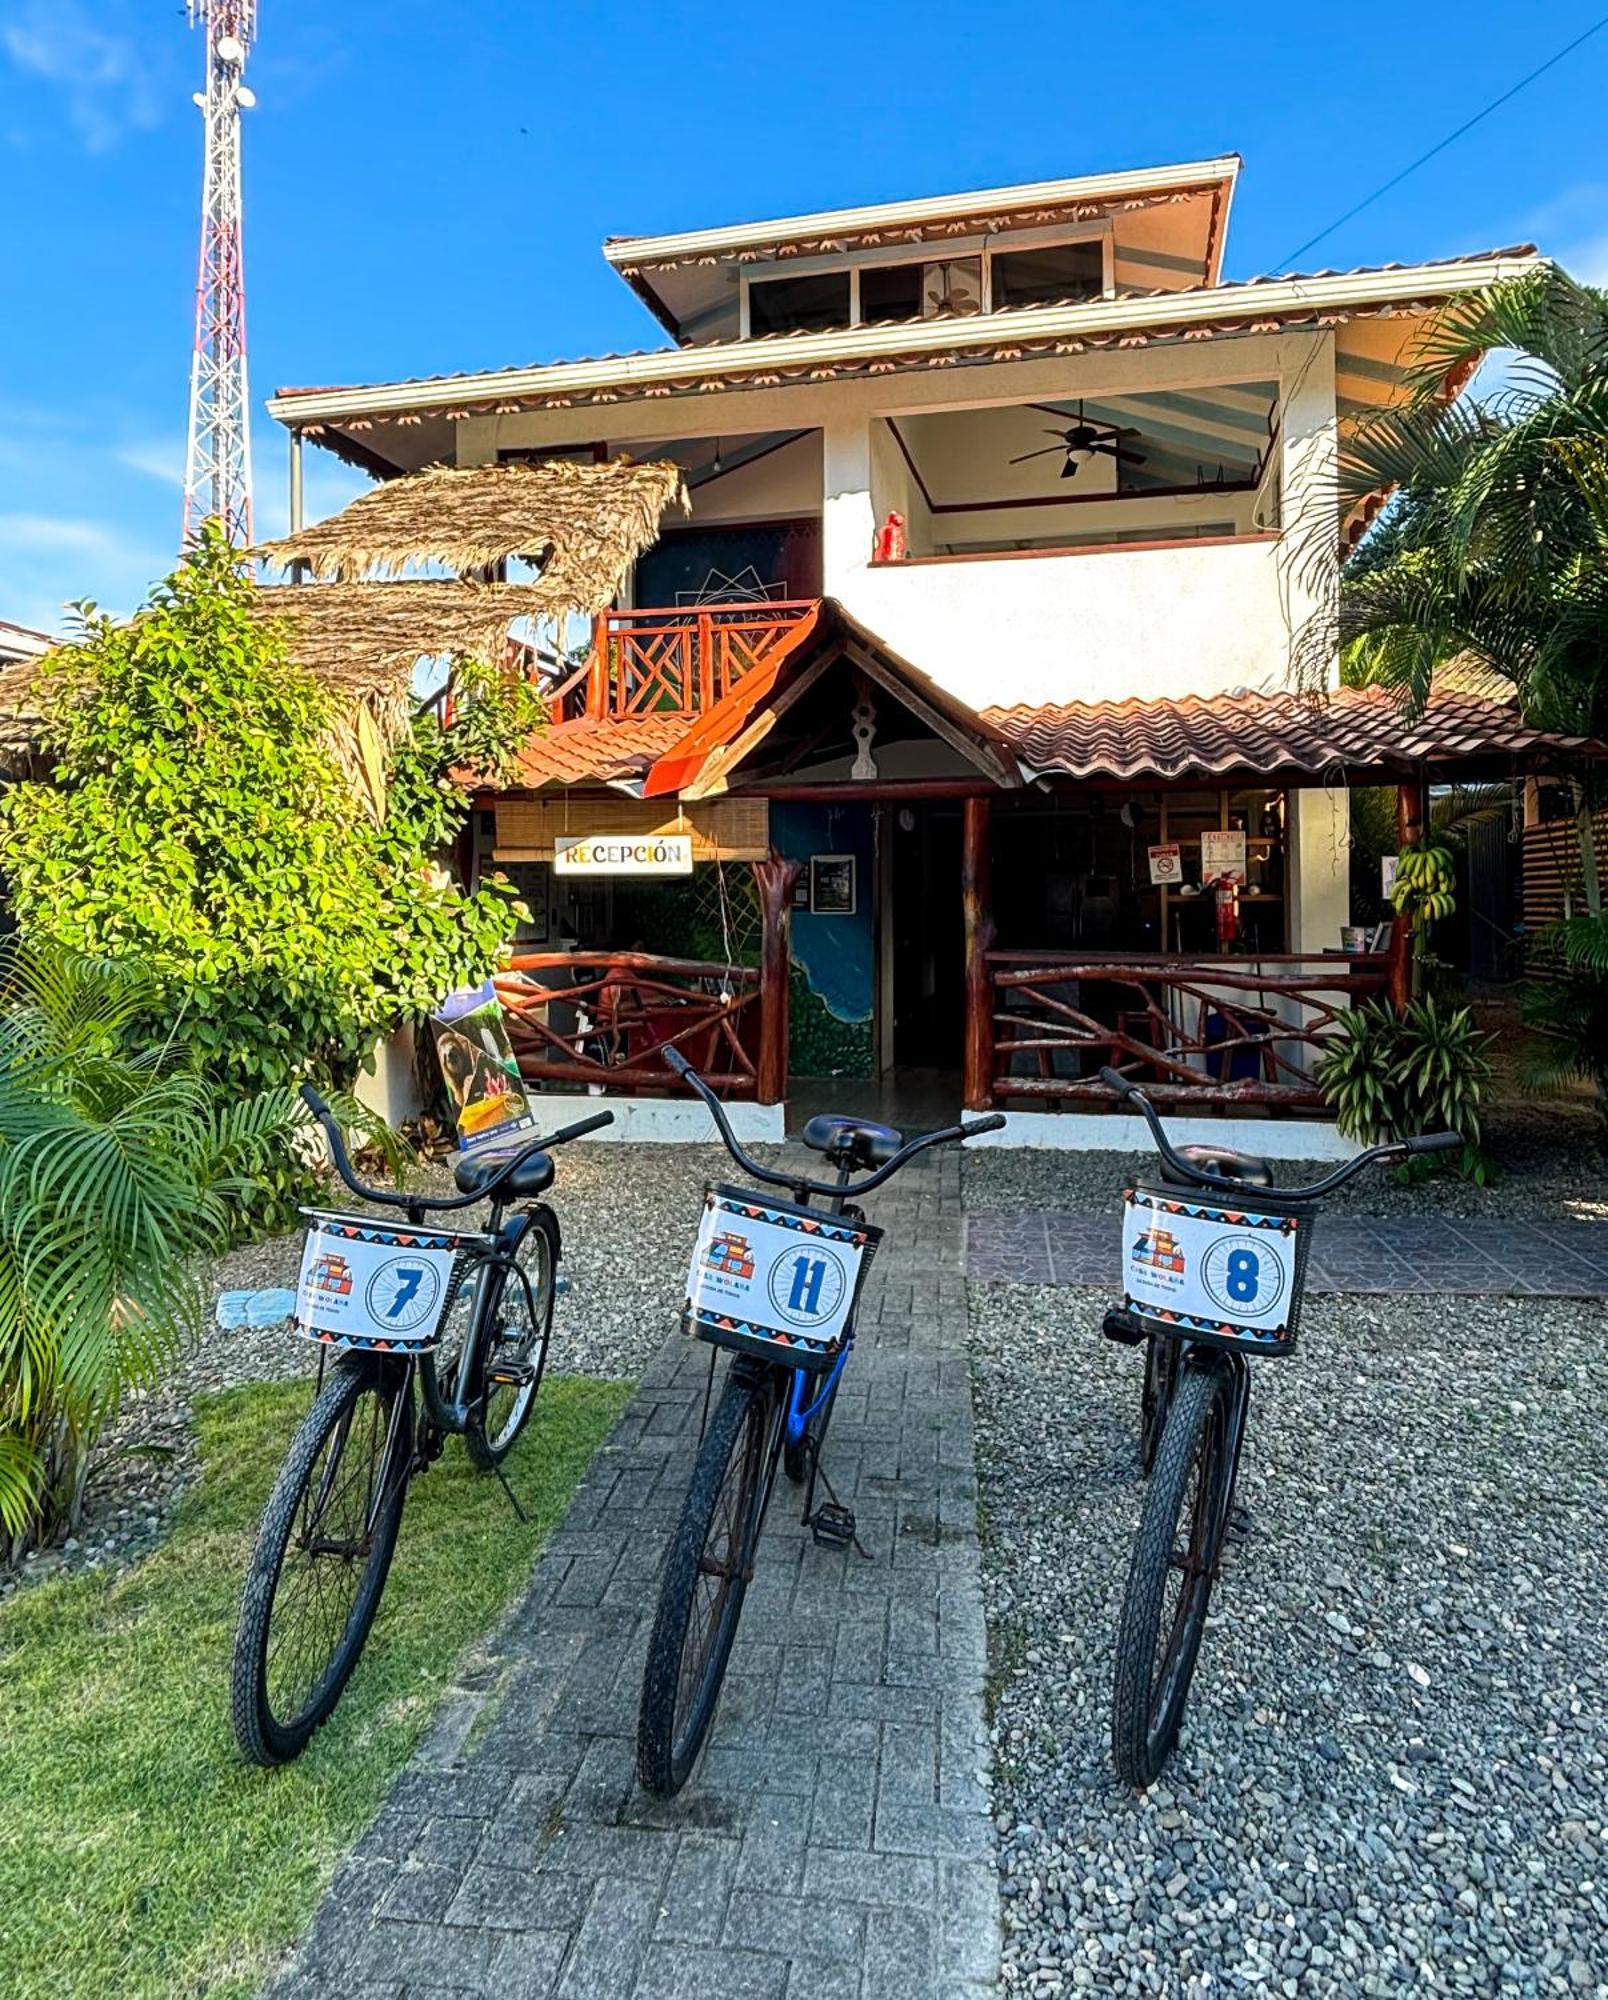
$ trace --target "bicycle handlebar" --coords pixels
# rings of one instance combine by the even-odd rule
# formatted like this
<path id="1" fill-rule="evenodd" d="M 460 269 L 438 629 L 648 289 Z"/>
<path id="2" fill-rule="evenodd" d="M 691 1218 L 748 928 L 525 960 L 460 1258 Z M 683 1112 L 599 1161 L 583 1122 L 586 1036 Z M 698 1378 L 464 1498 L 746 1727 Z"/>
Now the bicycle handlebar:
<path id="1" fill-rule="evenodd" d="M 885 1183 L 916 1154 L 941 1144 L 951 1143 L 1004 1127 L 1006 1120 L 1000 1114 L 992 1114 L 920 1136 L 906 1143 L 888 1162 L 859 1182 L 825 1183 L 795 1175 L 780 1174 L 757 1163 L 746 1154 L 731 1127 L 722 1103 L 678 1049 L 667 1047 L 662 1051 L 669 1067 L 691 1087 L 710 1112 L 728 1152 L 753 1177 L 768 1184 L 796 1192 L 807 1192 L 832 1198 L 868 1192 Z"/>
<path id="2" fill-rule="evenodd" d="M 361 1198 L 377 1204 L 408 1209 L 454 1210 L 469 1207 L 491 1198 L 528 1157 L 614 1123 L 612 1111 L 599 1112 L 542 1138 L 536 1138 L 509 1155 L 497 1172 L 471 1194 L 443 1198 L 423 1198 L 369 1186 L 358 1178 L 348 1154 L 340 1126 L 326 1100 L 312 1085 L 303 1083 L 298 1094 L 325 1131 L 337 1171 L 346 1185 Z"/>
<path id="3" fill-rule="evenodd" d="M 1366 1167 L 1379 1162 L 1460 1149 L 1465 1144 L 1461 1135 L 1452 1130 L 1370 1147 L 1320 1180 L 1296 1188 L 1248 1188 L 1246 1182 L 1212 1173 L 1181 1158 L 1171 1146 L 1155 1108 L 1143 1090 L 1113 1067 L 1107 1066 L 1100 1071 L 1100 1080 L 1116 1091 L 1120 1100 L 1133 1102 L 1145 1118 L 1164 1163 L 1190 1184 L 1238 1195 L 1260 1194 L 1287 1201 L 1311 1201 L 1338 1189 Z"/>

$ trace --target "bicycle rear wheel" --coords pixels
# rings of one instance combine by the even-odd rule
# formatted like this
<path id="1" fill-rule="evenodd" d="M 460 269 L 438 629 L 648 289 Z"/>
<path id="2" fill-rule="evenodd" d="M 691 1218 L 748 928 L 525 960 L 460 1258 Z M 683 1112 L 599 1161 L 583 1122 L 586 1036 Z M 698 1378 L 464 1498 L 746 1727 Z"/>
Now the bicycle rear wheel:
<path id="1" fill-rule="evenodd" d="M 351 1357 L 338 1363 L 297 1432 L 265 1510 L 246 1576 L 231 1668 L 231 1718 L 238 1747 L 248 1760 L 261 1765 L 277 1765 L 296 1757 L 333 1710 L 362 1651 L 384 1587 L 397 1537 L 413 1451 L 411 1381 L 404 1369 Z"/>
<path id="2" fill-rule="evenodd" d="M 691 1772 L 713 1718 L 752 1568 L 777 1454 L 784 1403 L 771 1377 L 739 1366 L 731 1371 L 704 1437 L 678 1526 L 667 1553 L 645 1670 L 639 1719 L 637 1766 L 641 1785 L 661 1797 L 678 1793 Z"/>
<path id="3" fill-rule="evenodd" d="M 1120 1779 L 1135 1788 L 1147 1787 L 1157 1777 L 1175 1748 L 1198 1654 L 1224 1534 L 1234 1472 L 1235 1383 L 1228 1367 L 1185 1367 L 1175 1379 L 1170 1411 L 1156 1456 L 1135 1545 L 1118 1633 L 1112 1731 L 1113 1758 Z"/>

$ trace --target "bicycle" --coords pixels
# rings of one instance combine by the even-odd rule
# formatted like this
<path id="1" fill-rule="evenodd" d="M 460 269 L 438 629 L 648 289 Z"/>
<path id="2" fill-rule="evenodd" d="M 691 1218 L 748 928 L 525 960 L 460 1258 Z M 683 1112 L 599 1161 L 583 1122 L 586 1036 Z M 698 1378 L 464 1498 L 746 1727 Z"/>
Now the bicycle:
<path id="1" fill-rule="evenodd" d="M 779 1465 L 803 1491 L 802 1520 L 818 1545 L 855 1547 L 855 1516 L 833 1496 L 819 1462 L 854 1333 L 857 1302 L 882 1233 L 853 1201 L 887 1182 L 919 1153 L 1003 1126 L 996 1114 L 909 1139 L 884 1124 L 825 1114 L 810 1119 L 801 1137 L 838 1170 L 835 1183 L 763 1168 L 744 1153 L 717 1098 L 677 1050 L 665 1057 L 708 1107 L 727 1151 L 753 1181 L 791 1194 L 790 1202 L 747 1189 L 711 1185 L 689 1273 L 683 1330 L 733 1355 L 721 1394 L 706 1422 L 680 1519 L 666 1556 L 643 1678 L 636 1766 L 644 1789 L 665 1798 L 681 1790 L 697 1761 L 718 1701 Z M 827 1498 L 815 1505 L 818 1480 Z M 717 1356 L 710 1352 L 710 1390 Z"/>
<path id="2" fill-rule="evenodd" d="M 1138 1790 L 1152 1785 L 1176 1747 L 1226 1538 L 1245 1522 L 1235 1509 L 1236 1483 L 1248 1417 L 1250 1356 L 1289 1354 L 1295 1345 L 1317 1202 L 1375 1163 L 1459 1148 L 1461 1135 L 1448 1132 L 1372 1147 L 1317 1181 L 1291 1188 L 1276 1186 L 1268 1161 L 1211 1144 L 1173 1148 L 1147 1095 L 1120 1072 L 1107 1067 L 1100 1078 L 1143 1114 L 1159 1151 L 1161 1186 L 1127 1190 L 1123 1241 L 1124 1301 L 1103 1322 L 1108 1339 L 1147 1346 L 1140 1429 L 1140 1464 L 1150 1481 L 1136 1537 L 1117 1636 L 1112 1723 L 1113 1760 L 1120 1779 Z M 1235 1198 L 1228 1202 L 1191 1199 L 1202 1192 Z"/>
<path id="3" fill-rule="evenodd" d="M 322 1096 L 306 1085 L 300 1094 L 325 1131 L 338 1174 L 353 1194 L 378 1207 L 405 1211 L 405 1225 L 311 1210 L 297 1303 L 297 1330 L 323 1346 L 313 1403 L 295 1435 L 263 1514 L 246 1575 L 231 1667 L 231 1720 L 237 1744 L 249 1762 L 272 1767 L 297 1757 L 333 1711 L 367 1641 L 391 1565 L 409 1480 L 440 1456 L 448 1434 L 461 1434 L 474 1465 L 497 1475 L 529 1418 L 542 1382 L 551 1333 L 561 1241 L 557 1217 L 539 1198 L 555 1179 L 551 1148 L 613 1122 L 604 1111 L 504 1155 L 459 1158 L 454 1167 L 456 1197 L 432 1198 L 369 1187 L 355 1175 L 339 1127 Z M 489 1202 L 489 1227 L 467 1234 L 431 1227 L 426 1217 Z"/>

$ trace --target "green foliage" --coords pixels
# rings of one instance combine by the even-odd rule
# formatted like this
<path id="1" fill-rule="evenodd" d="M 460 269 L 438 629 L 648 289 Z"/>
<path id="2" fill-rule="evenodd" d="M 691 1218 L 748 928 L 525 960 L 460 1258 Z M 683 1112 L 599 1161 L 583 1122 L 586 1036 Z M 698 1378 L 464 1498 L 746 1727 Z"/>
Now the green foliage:
<path id="1" fill-rule="evenodd" d="M 1560 1092 L 1584 1083 L 1595 1091 L 1598 1112 L 1608 1126 L 1608 917 L 1585 915 L 1555 925 L 1541 937 L 1540 974 L 1527 983 L 1523 998 L 1523 1016 L 1530 1034 L 1521 1059 L 1520 1077 L 1529 1088 L 1541 1092 Z"/>
<path id="2" fill-rule="evenodd" d="M 1456 302 L 1438 320 L 1417 357 L 1413 399 L 1359 424 L 1343 447 L 1337 496 L 1341 511 L 1382 490 L 1397 496 L 1346 567 L 1338 635 L 1347 680 L 1395 687 L 1411 709 L 1423 707 L 1435 668 L 1463 653 L 1512 678 L 1529 722 L 1568 733 L 1602 736 L 1608 725 L 1608 295 L 1550 268 Z M 1504 391 L 1485 401 L 1444 401 L 1446 380 L 1498 351 L 1513 354 Z M 1335 515 L 1327 503 L 1308 523 L 1311 558 L 1327 562 Z M 1327 667 L 1336 637 L 1331 622 L 1310 632 L 1306 668 Z"/>
<path id="3" fill-rule="evenodd" d="M 171 1023 L 221 1081 L 247 1091 L 281 1083 L 310 1066 L 337 1083 L 349 1082 L 376 1039 L 453 988 L 483 976 L 509 933 L 512 892 L 498 879 L 467 896 L 433 863 L 468 809 L 446 772 L 498 766 L 536 717 L 532 691 L 478 666 L 465 667 L 452 725 L 422 717 L 389 760 L 381 824 L 358 803 L 331 748 L 340 721 L 319 684 L 289 661 L 283 637 L 251 617 L 252 585 L 219 535 L 210 533 L 130 624 L 118 626 L 89 606 L 40 685 L 53 768 L 47 777 L 14 785 L 0 804 L 0 852 L 23 930 L 93 955 L 141 961 L 154 977 L 153 1023 Z"/>
<path id="4" fill-rule="evenodd" d="M 0 1963 L 9 2000 L 250 2000 L 306 1924 L 337 1863 L 372 1818 L 460 1672 L 464 1653 L 523 1588 L 538 1548 L 563 1518 L 579 1479 L 630 1392 L 627 1384 L 548 1376 L 527 1434 L 506 1467 L 525 1514 L 516 1520 L 497 1481 L 476 1474 L 456 1445 L 409 1493 L 401 1547 L 366 1653 L 333 1718 L 295 1765 L 270 1773 L 244 1767 L 231 1744 L 224 1693 L 242 1574 L 267 1491 L 308 1398 L 306 1383 L 256 1384 L 196 1405 L 202 1475 L 180 1502 L 169 1541 L 131 1571 L 77 1575 L 28 1588 L 0 1607 Z"/>
<path id="5" fill-rule="evenodd" d="M 1480 1100 L 1492 1068 L 1485 1054 L 1490 1038 L 1476 1027 L 1469 1007 L 1450 1007 L 1432 996 L 1414 1002 L 1400 1018 L 1384 1000 L 1370 1001 L 1345 1013 L 1318 1064 L 1317 1079 L 1341 1133 L 1366 1146 L 1453 1128 L 1462 1133 L 1466 1142 L 1460 1165 L 1465 1175 L 1483 1186 L 1493 1173 L 1480 1147 Z"/>
<path id="6" fill-rule="evenodd" d="M 76 1518 L 90 1447 L 130 1384 L 148 1384 L 199 1324 L 201 1307 L 192 1269 L 227 1231 L 227 1204 L 284 1146 L 298 1110 L 285 1089 L 246 1095 L 210 1083 L 190 1048 L 178 1041 L 143 1048 L 133 1038 L 157 1004 L 153 978 L 138 966 L 85 960 L 56 946 L 11 946 L 0 966 L 0 1553 L 19 1550 Z"/>
<path id="7" fill-rule="evenodd" d="M 1391 900 L 1397 917 L 1410 922 L 1413 953 L 1420 958 L 1427 957 L 1432 926 L 1456 913 L 1455 866 L 1451 850 L 1439 842 L 1419 843 L 1408 845 L 1400 851 Z"/>

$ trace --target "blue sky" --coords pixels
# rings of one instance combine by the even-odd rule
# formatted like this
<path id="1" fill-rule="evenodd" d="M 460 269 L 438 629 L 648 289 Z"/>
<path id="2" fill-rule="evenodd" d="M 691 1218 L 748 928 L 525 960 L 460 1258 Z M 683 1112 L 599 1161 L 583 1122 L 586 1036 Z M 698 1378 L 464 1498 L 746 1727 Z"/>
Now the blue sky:
<path id="1" fill-rule="evenodd" d="M 542 7 L 491 0 L 262 0 L 246 136 L 247 256 L 259 530 L 284 524 L 285 446 L 259 405 L 275 385 L 369 380 L 660 345 L 655 324 L 597 254 L 602 238 L 1240 151 L 1245 161 L 1229 240 L 1228 276 L 1282 268 L 1290 250 L 1597 18 L 1600 0 L 1523 9 L 1476 0 L 1399 6 L 1363 33 L 1341 9 L 1261 5 L 1037 4 L 962 9 L 939 0 L 784 0 L 770 7 L 614 0 Z M 0 321 L 0 618 L 54 627 L 62 599 L 87 595 L 125 611 L 171 563 L 178 539 L 199 189 L 201 48 L 175 0 L 0 0 L 0 212 L 7 219 L 7 309 Z M 1304 268 L 1432 257 L 1529 239 L 1597 281 L 1608 281 L 1608 167 L 1601 150 L 1608 30 L 1301 261 Z M 313 451 L 308 505 L 326 512 L 362 482 Z"/>

